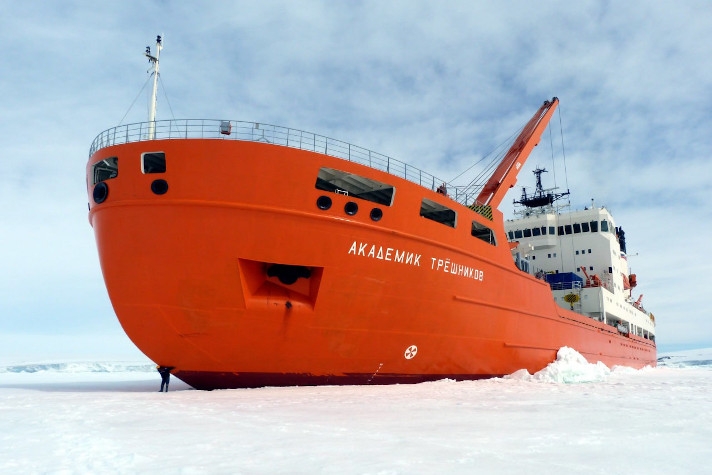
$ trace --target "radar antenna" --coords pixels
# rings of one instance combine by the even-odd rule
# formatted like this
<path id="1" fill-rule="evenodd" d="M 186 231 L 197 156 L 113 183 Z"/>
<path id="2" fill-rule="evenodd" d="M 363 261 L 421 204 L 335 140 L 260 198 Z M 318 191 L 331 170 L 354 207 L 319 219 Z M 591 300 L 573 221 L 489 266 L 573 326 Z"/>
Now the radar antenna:
<path id="1" fill-rule="evenodd" d="M 537 167 L 533 172 L 536 176 L 536 189 L 532 195 L 527 195 L 526 188 L 522 187 L 522 198 L 518 201 L 514 200 L 514 204 L 519 204 L 529 208 L 535 208 L 552 205 L 557 200 L 570 194 L 569 191 L 562 193 L 550 193 L 554 189 L 544 190 L 541 181 L 541 174 L 548 171 L 544 169 Z"/>

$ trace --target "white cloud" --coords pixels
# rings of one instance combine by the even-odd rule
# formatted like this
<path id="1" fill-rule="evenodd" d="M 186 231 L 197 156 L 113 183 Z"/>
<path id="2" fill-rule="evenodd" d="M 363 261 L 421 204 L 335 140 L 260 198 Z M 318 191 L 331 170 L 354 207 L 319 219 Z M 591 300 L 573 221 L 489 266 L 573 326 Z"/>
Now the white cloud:
<path id="1" fill-rule="evenodd" d="M 107 4 L 81 1 L 41 6 L 19 2 L 4 4 L 0 22 L 3 112 L 0 116 L 0 201 L 3 244 L 0 259 L 10 273 L 1 279 L 0 332 L 12 319 L 11 311 L 21 307 L 27 315 L 63 314 L 56 319 L 86 326 L 97 317 L 85 308 L 106 308 L 106 295 L 96 295 L 95 283 L 101 281 L 86 215 L 83 170 L 92 137 L 122 119 L 147 77 L 143 49 L 162 33 L 166 41 L 160 69 L 171 107 L 159 96 L 159 116 L 170 119 L 170 108 L 177 118 L 225 118 L 260 121 L 312 131 L 384 153 L 446 179 L 456 176 L 522 126 L 545 98 L 560 96 L 568 178 L 563 175 L 558 118 L 552 123 L 558 187 L 571 187 L 573 206 L 584 207 L 591 198 L 609 205 L 637 248 L 645 249 L 638 260 L 649 309 L 658 315 L 661 342 L 684 343 L 701 334 L 712 335 L 712 324 L 697 316 L 709 314 L 694 295 L 704 295 L 710 282 L 700 264 L 701 236 L 710 235 L 709 204 L 711 140 L 712 64 L 706 60 L 712 39 L 712 23 L 706 2 L 515 2 L 505 5 L 465 2 L 282 2 L 182 3 L 133 1 Z M 27 303 L 26 296 L 39 277 L 48 293 L 72 280 L 79 289 L 93 289 L 84 301 L 54 297 Z M 536 163 L 550 168 L 552 153 L 547 135 L 520 178 L 520 184 L 532 185 L 530 171 Z M 145 95 L 141 95 L 124 122 L 145 121 Z M 502 205 L 504 211 L 520 191 L 516 187 Z"/>

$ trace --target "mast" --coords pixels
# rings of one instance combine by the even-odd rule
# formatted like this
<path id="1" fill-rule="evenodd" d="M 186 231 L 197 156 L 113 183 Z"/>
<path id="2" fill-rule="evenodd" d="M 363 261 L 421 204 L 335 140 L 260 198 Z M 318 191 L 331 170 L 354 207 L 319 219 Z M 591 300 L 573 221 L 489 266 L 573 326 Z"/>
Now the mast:
<path id="1" fill-rule="evenodd" d="M 151 54 L 150 46 L 146 47 L 145 55 L 153 67 L 152 76 L 153 74 L 153 85 L 151 97 L 149 105 L 149 118 L 148 116 L 149 126 L 148 139 L 152 141 L 155 137 L 155 121 L 157 105 L 157 95 L 159 71 L 159 58 L 162 47 L 162 39 L 159 34 L 156 39 L 155 56 Z"/>
<path id="2" fill-rule="evenodd" d="M 476 200 L 477 205 L 488 205 L 495 208 L 499 205 L 507 191 L 514 185 L 519 171 L 533 149 L 538 143 L 542 134 L 549 122 L 558 104 L 558 98 L 554 97 L 551 101 L 546 101 L 524 127 L 482 190 Z"/>
<path id="3" fill-rule="evenodd" d="M 518 201 L 514 199 L 514 204 L 520 204 L 528 208 L 535 208 L 549 206 L 559 199 L 570 194 L 569 191 L 562 193 L 551 193 L 555 188 L 544 191 L 541 181 L 541 174 L 548 171 L 544 169 L 537 167 L 533 172 L 536 177 L 536 188 L 533 195 L 527 195 L 526 188 L 522 187 L 522 198 Z"/>

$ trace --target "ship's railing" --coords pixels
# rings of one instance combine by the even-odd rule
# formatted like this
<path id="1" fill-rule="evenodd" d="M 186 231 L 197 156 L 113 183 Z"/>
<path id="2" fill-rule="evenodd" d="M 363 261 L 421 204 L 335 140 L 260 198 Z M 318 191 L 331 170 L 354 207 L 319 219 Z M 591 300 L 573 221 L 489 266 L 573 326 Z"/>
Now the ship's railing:
<path id="1" fill-rule="evenodd" d="M 549 283 L 552 290 L 579 290 L 583 287 L 582 282 L 576 281 L 567 281 L 563 282 L 553 282 Z"/>
<path id="2" fill-rule="evenodd" d="M 434 191 L 441 185 L 445 186 L 450 197 L 467 206 L 472 201 L 473 191 L 464 192 L 461 188 L 449 185 L 444 181 L 422 170 L 387 156 L 349 143 L 301 130 L 261 123 L 229 120 L 186 119 L 188 120 L 166 120 L 128 124 L 115 127 L 103 131 L 94 139 L 89 152 L 90 156 L 100 149 L 114 145 L 151 140 L 190 138 L 199 139 L 237 140 L 267 143 L 320 153 L 368 166 L 408 180 Z"/>

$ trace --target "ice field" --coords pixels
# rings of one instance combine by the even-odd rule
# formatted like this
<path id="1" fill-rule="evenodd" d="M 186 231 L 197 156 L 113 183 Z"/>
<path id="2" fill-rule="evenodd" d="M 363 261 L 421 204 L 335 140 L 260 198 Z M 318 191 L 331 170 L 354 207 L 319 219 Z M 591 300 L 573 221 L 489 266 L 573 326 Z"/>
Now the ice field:
<path id="1" fill-rule="evenodd" d="M 485 473 L 636 474 L 709 473 L 712 453 L 712 348 L 663 355 L 659 367 L 636 370 L 585 363 L 577 352 L 561 349 L 558 360 L 534 376 L 522 371 L 504 378 L 468 382 L 442 381 L 412 385 L 341 387 L 337 386 L 195 391 L 173 377 L 169 393 L 159 393 L 160 378 L 150 362 L 44 362 L 0 365 L 0 473 L 151 473 L 342 474 Z"/>

